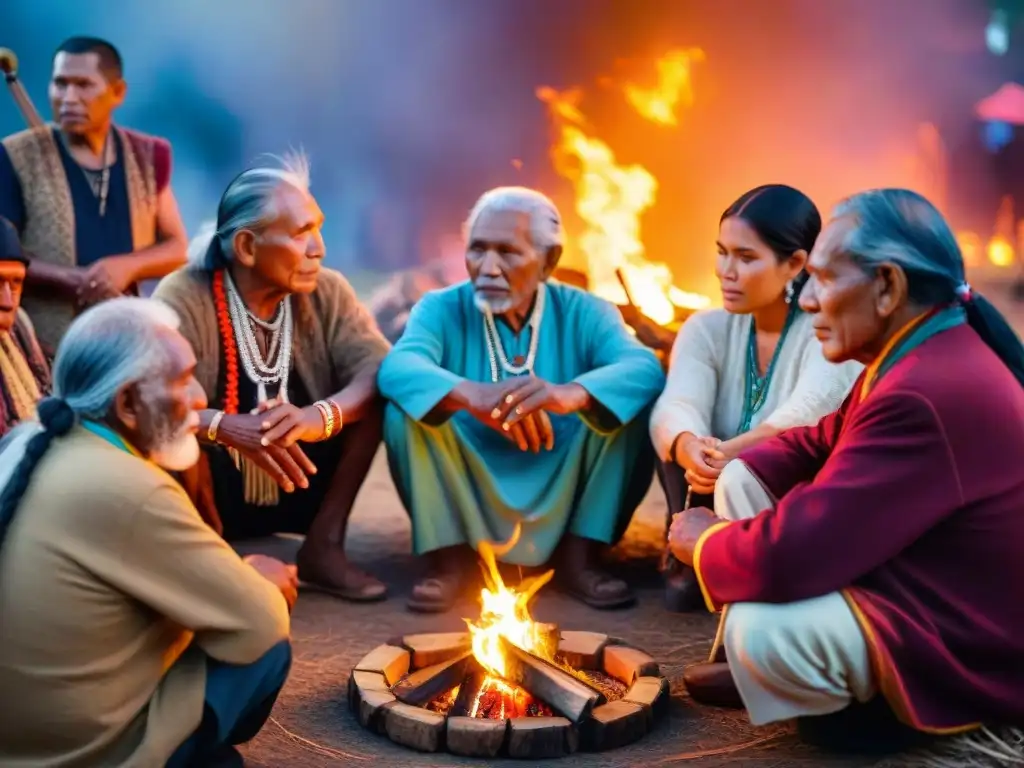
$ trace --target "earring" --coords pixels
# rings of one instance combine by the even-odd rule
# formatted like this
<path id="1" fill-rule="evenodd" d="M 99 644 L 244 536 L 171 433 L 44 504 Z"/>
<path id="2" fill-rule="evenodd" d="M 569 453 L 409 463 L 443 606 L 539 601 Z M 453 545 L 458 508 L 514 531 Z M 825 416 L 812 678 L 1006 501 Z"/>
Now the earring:
<path id="1" fill-rule="evenodd" d="M 787 282 L 785 289 L 785 304 L 791 304 L 793 299 L 794 293 L 793 281 L 791 280 Z"/>

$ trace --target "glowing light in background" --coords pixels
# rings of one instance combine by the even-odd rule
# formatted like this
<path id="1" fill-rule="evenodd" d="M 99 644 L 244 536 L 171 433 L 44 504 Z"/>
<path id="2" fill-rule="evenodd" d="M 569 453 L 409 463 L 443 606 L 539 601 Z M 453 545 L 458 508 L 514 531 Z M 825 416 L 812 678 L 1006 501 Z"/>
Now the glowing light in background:
<path id="1" fill-rule="evenodd" d="M 692 64 L 704 61 L 704 54 L 701 49 L 676 49 L 657 61 L 658 83 L 654 88 L 646 89 L 630 84 L 626 85 L 624 93 L 628 101 L 640 115 L 653 122 L 668 126 L 678 125 L 677 111 L 679 106 L 688 107 L 693 105 L 694 98 L 691 76 Z"/>
<path id="2" fill-rule="evenodd" d="M 988 150 L 994 153 L 1000 151 L 1012 141 L 1014 134 L 1013 126 L 1009 123 L 1004 121 L 989 121 L 983 124 L 983 140 Z"/>
<path id="3" fill-rule="evenodd" d="M 988 49 L 993 55 L 1002 56 L 1009 51 L 1009 34 L 1008 13 L 1002 9 L 995 9 L 985 31 L 986 44 Z"/>
<path id="4" fill-rule="evenodd" d="M 1013 265 L 1015 258 L 1015 253 L 1013 245 L 1007 238 L 997 235 L 990 240 L 987 251 L 989 260 L 994 266 L 1005 268 Z"/>
<path id="5" fill-rule="evenodd" d="M 594 293 L 614 303 L 625 304 L 632 299 L 643 314 L 663 326 L 676 320 L 676 307 L 693 310 L 710 306 L 709 297 L 680 290 L 673 285 L 673 275 L 667 264 L 647 260 L 641 233 L 640 218 L 656 201 L 658 182 L 654 175 L 642 165 L 621 163 L 609 145 L 590 133 L 591 129 L 580 109 L 581 93 L 578 89 L 560 93 L 547 86 L 536 89 L 537 97 L 546 104 L 559 132 L 552 154 L 557 172 L 573 183 L 575 191 L 575 210 L 586 226 L 578 240 L 580 250 L 586 255 L 588 277 Z M 691 63 L 703 60 L 703 53 L 695 49 L 674 49 L 657 61 L 658 85 L 647 91 L 628 83 L 624 89 L 627 100 L 642 117 L 662 126 L 676 126 L 678 106 L 691 106 L 693 98 L 690 76 Z M 630 297 L 619 280 L 620 269 L 629 285 Z"/>

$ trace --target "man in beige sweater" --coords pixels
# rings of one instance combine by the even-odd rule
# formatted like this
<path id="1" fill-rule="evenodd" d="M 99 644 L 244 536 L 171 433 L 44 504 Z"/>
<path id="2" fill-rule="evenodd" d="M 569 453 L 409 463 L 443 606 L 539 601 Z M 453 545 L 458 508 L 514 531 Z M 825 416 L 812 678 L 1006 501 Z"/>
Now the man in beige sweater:
<path id="1" fill-rule="evenodd" d="M 8 435 L 0 457 L 0 713 L 0 765 L 22 768 L 242 765 L 233 745 L 252 738 L 264 723 L 290 668 L 289 607 L 296 597 L 295 570 L 267 557 L 244 561 L 203 522 L 186 495 L 167 472 L 185 469 L 197 460 L 196 413 L 205 407 L 205 395 L 192 374 L 197 362 L 170 309 L 156 301 L 126 298 L 106 302 L 78 317 L 63 340 L 55 361 L 53 395 L 39 403 L 39 423 L 25 423 Z"/>

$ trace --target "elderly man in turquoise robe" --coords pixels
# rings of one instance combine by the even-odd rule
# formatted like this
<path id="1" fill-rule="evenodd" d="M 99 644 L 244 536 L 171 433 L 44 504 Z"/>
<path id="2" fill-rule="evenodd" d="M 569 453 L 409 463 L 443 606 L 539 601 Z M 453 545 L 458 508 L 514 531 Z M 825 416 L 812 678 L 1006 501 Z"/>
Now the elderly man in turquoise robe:
<path id="1" fill-rule="evenodd" d="M 429 558 L 427 575 L 414 588 L 408 607 L 420 611 L 448 611 L 458 595 L 464 570 L 459 550 L 486 541 L 506 541 L 521 523 L 521 537 L 500 559 L 523 566 L 540 566 L 558 555 L 557 574 L 565 590 L 595 608 L 617 608 L 634 601 L 629 585 L 596 567 L 600 549 L 620 538 L 651 482 L 654 456 L 644 427 L 651 404 L 663 388 L 663 374 L 657 359 L 629 334 L 615 306 L 584 291 L 548 280 L 562 253 L 563 231 L 558 211 L 548 198 L 532 189 L 509 187 L 490 190 L 476 204 L 466 225 L 468 281 L 424 296 L 412 312 L 405 333 L 382 364 L 377 384 L 386 400 L 385 438 L 392 475 L 412 520 L 414 551 Z"/>

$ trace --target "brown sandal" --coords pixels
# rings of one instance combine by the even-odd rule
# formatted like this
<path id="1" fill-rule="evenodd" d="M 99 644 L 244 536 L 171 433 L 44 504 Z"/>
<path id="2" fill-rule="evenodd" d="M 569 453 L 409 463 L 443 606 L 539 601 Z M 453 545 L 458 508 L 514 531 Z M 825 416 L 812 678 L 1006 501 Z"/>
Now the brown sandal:
<path id="1" fill-rule="evenodd" d="M 635 594 L 625 581 L 595 568 L 586 568 L 563 575 L 563 589 L 590 607 L 601 610 L 619 609 L 633 605 L 636 600 Z"/>
<path id="2" fill-rule="evenodd" d="M 444 613 L 451 609 L 457 600 L 462 582 L 460 574 L 452 572 L 436 573 L 426 576 L 414 585 L 412 593 L 407 602 L 408 609 L 414 612 L 425 613 Z"/>

